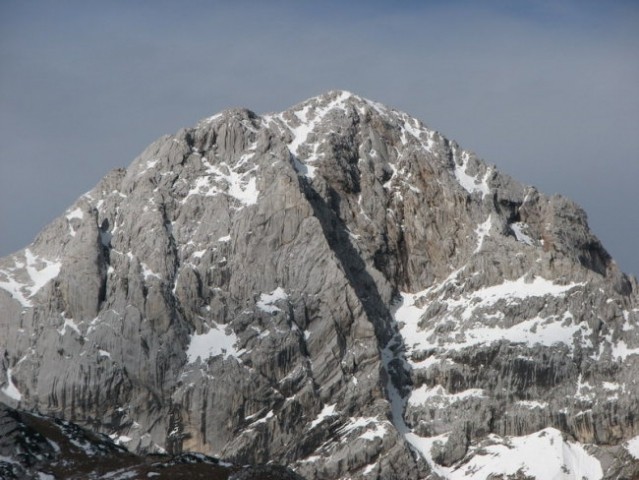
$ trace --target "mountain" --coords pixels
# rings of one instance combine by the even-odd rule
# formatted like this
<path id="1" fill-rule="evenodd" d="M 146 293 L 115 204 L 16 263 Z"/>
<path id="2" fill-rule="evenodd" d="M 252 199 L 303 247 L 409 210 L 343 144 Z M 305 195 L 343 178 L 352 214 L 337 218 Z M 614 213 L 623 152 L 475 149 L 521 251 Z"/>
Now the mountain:
<path id="1" fill-rule="evenodd" d="M 588 227 L 585 212 L 563 196 L 547 196 L 516 181 L 408 115 L 347 92 L 333 91 L 279 113 L 260 116 L 244 108 L 225 111 L 153 143 L 126 169 L 114 170 L 51 224 L 27 248 L 0 260 L 0 400 L 14 407 L 71 421 L 105 435 L 137 454 L 198 452 L 239 465 L 272 462 L 286 465 L 307 479 L 429 479 L 488 478 L 629 479 L 639 477 L 639 300 L 637 280 L 624 275 Z"/>

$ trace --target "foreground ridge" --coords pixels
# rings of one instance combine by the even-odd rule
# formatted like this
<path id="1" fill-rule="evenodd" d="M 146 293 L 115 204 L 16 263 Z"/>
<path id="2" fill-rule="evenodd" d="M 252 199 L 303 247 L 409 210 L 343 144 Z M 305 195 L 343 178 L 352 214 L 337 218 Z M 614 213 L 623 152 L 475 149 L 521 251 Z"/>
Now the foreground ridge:
<path id="1" fill-rule="evenodd" d="M 212 480 L 298 480 L 302 478 L 285 468 L 273 465 L 265 466 L 236 466 L 202 454 L 185 453 L 173 456 L 162 454 L 142 456 L 134 455 L 121 446 L 116 445 L 108 437 L 94 434 L 70 422 L 35 414 L 31 414 L 10 408 L 0 402 L 0 479 L 35 480 L 58 478 L 69 480 L 152 478 L 159 480 L 190 480 L 197 478 Z"/>
<path id="2" fill-rule="evenodd" d="M 413 117 L 345 91 L 331 91 L 279 113 L 260 116 L 246 109 L 230 109 L 153 143 L 126 169 L 114 170 L 43 231 L 28 248 L 0 260 L 0 401 L 90 426 L 136 454 L 198 452 L 236 464 L 282 463 L 308 479 L 390 479 L 519 477 L 576 479 L 631 478 L 639 474 L 639 426 L 634 419 L 639 408 L 639 305 L 636 279 L 624 275 L 588 227 L 585 213 L 570 200 L 522 185 Z"/>

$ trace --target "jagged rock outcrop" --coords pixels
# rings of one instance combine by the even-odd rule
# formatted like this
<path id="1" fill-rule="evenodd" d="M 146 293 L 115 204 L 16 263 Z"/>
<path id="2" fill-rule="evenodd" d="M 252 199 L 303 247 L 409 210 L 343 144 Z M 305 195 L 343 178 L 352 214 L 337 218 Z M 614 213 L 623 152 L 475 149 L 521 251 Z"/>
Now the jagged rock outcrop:
<path id="1" fill-rule="evenodd" d="M 530 460 L 536 455 L 559 456 L 555 466 L 569 478 L 630 478 L 637 474 L 639 390 L 639 305 L 636 280 L 624 275 L 588 228 L 584 211 L 562 196 L 548 197 L 515 181 L 410 116 L 338 90 L 307 101 L 280 114 L 259 116 L 245 109 L 228 110 L 150 145 L 128 168 L 112 172 L 41 233 L 31 246 L 0 261 L 1 391 L 5 401 L 83 424 L 110 435 L 134 452 L 200 452 L 242 464 L 277 461 L 310 479 L 366 478 L 395 479 L 496 477 L 521 474 L 543 477 Z M 522 464 L 494 461 L 506 452 Z"/>

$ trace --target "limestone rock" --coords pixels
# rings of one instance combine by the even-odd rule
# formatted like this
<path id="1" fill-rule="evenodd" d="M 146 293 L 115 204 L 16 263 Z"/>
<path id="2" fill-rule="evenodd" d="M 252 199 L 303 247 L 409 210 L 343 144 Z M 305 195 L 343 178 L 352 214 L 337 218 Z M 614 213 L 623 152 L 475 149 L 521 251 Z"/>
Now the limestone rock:
<path id="1" fill-rule="evenodd" d="M 468 467 L 502 477 L 535 474 L 533 459 L 525 454 L 530 443 L 548 454 L 571 451 L 556 467 L 577 470 L 586 478 L 613 478 L 620 471 L 636 473 L 639 396 L 639 305 L 636 279 L 625 276 L 589 229 L 585 213 L 571 201 L 521 184 L 410 116 L 346 92 L 334 91 L 304 102 L 284 112 L 261 116 L 244 109 L 228 110 L 153 143 L 127 168 L 114 171 L 43 231 L 30 247 L 0 260 L 0 398 L 14 405 L 71 420 L 118 438 L 134 453 L 195 451 L 241 464 L 281 463 L 309 479 L 391 479 L 452 478 Z M 507 451 L 521 456 L 524 470 L 502 471 L 490 461 Z"/>

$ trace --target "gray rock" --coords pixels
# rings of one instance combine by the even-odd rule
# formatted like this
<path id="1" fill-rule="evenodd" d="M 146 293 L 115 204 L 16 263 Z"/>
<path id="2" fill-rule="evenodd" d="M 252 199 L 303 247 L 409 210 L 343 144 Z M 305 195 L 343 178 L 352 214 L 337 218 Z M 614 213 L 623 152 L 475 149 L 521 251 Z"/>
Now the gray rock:
<path id="1" fill-rule="evenodd" d="M 119 438 L 133 452 L 195 451 L 241 463 L 281 462 L 309 479 L 370 478 L 446 478 L 451 468 L 464 468 L 480 458 L 476 449 L 487 439 L 531 436 L 551 428 L 566 434 L 565 447 L 581 453 L 574 441 L 597 446 L 588 451 L 610 479 L 615 467 L 633 461 L 623 443 L 637 436 L 639 346 L 637 281 L 624 275 L 588 228 L 584 211 L 562 196 L 549 197 L 516 181 L 408 115 L 337 90 L 309 100 L 282 113 L 261 116 L 244 109 L 229 110 L 154 142 L 126 169 L 115 170 L 48 227 L 27 249 L 0 260 L 1 399 L 71 420 Z"/>

